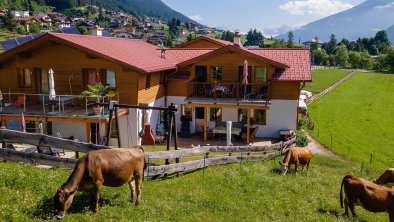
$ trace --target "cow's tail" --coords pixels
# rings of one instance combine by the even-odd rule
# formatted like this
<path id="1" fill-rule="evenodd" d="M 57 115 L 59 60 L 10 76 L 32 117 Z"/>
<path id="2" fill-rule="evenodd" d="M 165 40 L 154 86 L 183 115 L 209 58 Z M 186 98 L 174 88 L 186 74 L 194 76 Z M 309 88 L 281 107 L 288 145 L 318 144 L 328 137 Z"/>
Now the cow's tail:
<path id="1" fill-rule="evenodd" d="M 352 177 L 351 175 L 348 175 L 344 177 L 342 181 L 340 192 L 340 205 L 342 209 L 343 207 L 343 187 L 345 180 L 346 180 Z"/>

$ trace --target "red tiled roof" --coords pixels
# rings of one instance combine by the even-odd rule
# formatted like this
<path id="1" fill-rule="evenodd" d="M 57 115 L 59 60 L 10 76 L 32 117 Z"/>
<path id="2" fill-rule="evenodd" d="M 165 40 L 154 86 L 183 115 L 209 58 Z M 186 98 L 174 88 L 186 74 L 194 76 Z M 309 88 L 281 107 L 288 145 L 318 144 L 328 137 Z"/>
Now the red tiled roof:
<path id="1" fill-rule="evenodd" d="M 247 50 L 255 54 L 269 58 L 275 61 L 281 62 L 289 65 L 289 68 L 276 72 L 274 76 L 273 75 L 273 80 L 284 81 L 305 81 L 307 82 L 312 81 L 311 68 L 310 55 L 310 51 L 307 49 L 249 49 Z"/>
<path id="2" fill-rule="evenodd" d="M 194 39 L 190 41 L 188 41 L 184 43 L 177 46 L 177 48 L 181 48 L 185 46 L 200 40 L 206 40 L 210 42 L 215 43 L 220 46 L 234 45 L 234 43 L 229 41 L 218 39 L 206 36 L 201 36 L 199 37 Z"/>
<path id="3" fill-rule="evenodd" d="M 160 48 L 154 45 L 150 44 L 138 39 L 128 39 L 122 38 L 104 37 L 85 35 L 76 35 L 50 32 L 48 35 L 65 42 L 78 48 L 81 48 L 92 53 L 106 58 L 110 60 L 114 60 L 143 72 L 151 72 L 175 68 L 177 62 L 169 56 L 162 58 Z"/>
<path id="4" fill-rule="evenodd" d="M 178 48 L 171 48 L 165 50 L 166 56 L 168 56 L 172 58 L 178 62 L 176 63 L 181 63 L 183 62 L 197 57 L 210 52 L 214 50 L 215 49 L 194 49 L 186 48 L 188 49 Z"/>

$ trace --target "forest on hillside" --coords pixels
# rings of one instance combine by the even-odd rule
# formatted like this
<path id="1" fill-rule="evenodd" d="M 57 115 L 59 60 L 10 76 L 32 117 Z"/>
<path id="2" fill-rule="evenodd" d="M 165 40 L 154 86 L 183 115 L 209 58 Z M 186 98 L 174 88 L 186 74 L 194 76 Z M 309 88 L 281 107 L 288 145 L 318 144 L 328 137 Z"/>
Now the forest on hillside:
<path id="1" fill-rule="evenodd" d="M 23 10 L 28 10 L 38 12 L 47 12 L 52 10 L 57 11 L 61 11 L 72 8 L 76 7 L 85 6 L 88 4 L 95 5 L 107 9 L 117 11 L 122 11 L 130 13 L 134 15 L 144 15 L 161 18 L 168 20 L 174 18 L 178 19 L 183 22 L 192 22 L 189 18 L 173 10 L 166 5 L 160 0 L 152 0 L 148 1 L 144 0 L 0 0 L 0 9 Z"/>

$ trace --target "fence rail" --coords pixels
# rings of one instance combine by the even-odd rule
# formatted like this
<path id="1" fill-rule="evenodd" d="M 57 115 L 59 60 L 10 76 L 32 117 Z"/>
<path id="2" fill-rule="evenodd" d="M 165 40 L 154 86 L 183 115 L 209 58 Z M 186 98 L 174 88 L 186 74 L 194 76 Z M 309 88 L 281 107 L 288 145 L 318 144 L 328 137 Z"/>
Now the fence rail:
<path id="1" fill-rule="evenodd" d="M 248 161 L 258 161 L 271 159 L 281 155 L 287 151 L 288 147 L 295 143 L 295 138 L 285 142 L 281 142 L 267 146 L 206 146 L 188 149 L 153 152 L 146 152 L 146 159 L 148 167 L 144 174 L 150 177 L 165 174 L 176 173 L 205 168 L 209 166 Z M 109 147 L 86 143 L 73 141 L 41 134 L 27 133 L 5 129 L 0 129 L 0 141 L 10 141 L 38 146 L 42 145 L 55 147 L 80 152 L 87 152 L 100 149 L 109 149 Z M 28 153 L 4 148 L 0 148 L 0 160 L 6 160 L 20 162 L 25 162 L 33 164 L 40 164 L 59 167 L 73 168 L 78 159 L 56 157 L 48 155 L 36 153 Z M 172 159 L 186 157 L 192 157 L 201 156 L 202 159 L 179 163 L 166 165 L 154 166 L 150 164 L 151 160 Z M 210 153 L 215 154 L 223 154 L 223 156 L 208 157 Z M 227 155 L 234 152 L 237 155 Z M 261 152 L 261 154 L 256 153 Z"/>

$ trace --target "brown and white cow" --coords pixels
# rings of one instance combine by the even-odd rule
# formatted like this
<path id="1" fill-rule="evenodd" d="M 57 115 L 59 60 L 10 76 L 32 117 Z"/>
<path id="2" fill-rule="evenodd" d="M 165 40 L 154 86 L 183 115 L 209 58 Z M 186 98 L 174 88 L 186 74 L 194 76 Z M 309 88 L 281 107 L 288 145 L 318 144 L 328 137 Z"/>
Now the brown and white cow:
<path id="1" fill-rule="evenodd" d="M 120 148 L 116 149 L 111 149 L 90 151 L 78 161 L 73 171 L 66 182 L 57 191 L 54 197 L 55 215 L 58 219 L 62 219 L 69 208 L 77 191 L 93 191 L 94 207 L 94 211 L 98 211 L 98 203 L 100 194 L 100 190 L 102 186 L 118 187 L 128 182 L 131 192 L 131 196 L 132 204 L 134 201 L 134 190 L 136 190 L 136 198 L 135 205 L 139 205 L 142 186 L 143 174 L 146 167 L 145 160 L 145 156 L 142 148 L 138 149 L 131 149 Z"/>
<path id="2" fill-rule="evenodd" d="M 283 176 L 288 170 L 293 163 L 295 166 L 295 171 L 297 175 L 297 172 L 298 166 L 301 165 L 302 167 L 302 173 L 304 169 L 305 164 L 307 166 L 307 170 L 308 170 L 311 159 L 313 155 L 310 149 L 306 148 L 298 147 L 291 147 L 286 154 L 284 158 L 282 164 L 279 160 L 279 164 L 283 166 L 282 171 Z"/>
<path id="3" fill-rule="evenodd" d="M 392 187 L 394 184 L 394 168 L 389 168 L 377 179 L 373 180 L 373 182 L 380 185 L 384 185 L 390 187 Z"/>
<path id="4" fill-rule="evenodd" d="M 378 185 L 364 179 L 349 175 L 348 175 L 343 178 L 341 186 L 340 195 L 340 204 L 343 209 L 343 202 L 345 206 L 345 214 L 348 218 L 349 215 L 348 208 L 350 208 L 353 217 L 356 217 L 356 214 L 354 210 L 355 205 L 361 205 L 365 209 L 372 212 L 388 212 L 389 214 L 390 222 L 394 222 L 394 190 L 383 186 Z M 343 201 L 343 196 L 342 192 L 343 188 L 345 193 L 345 198 Z"/>

